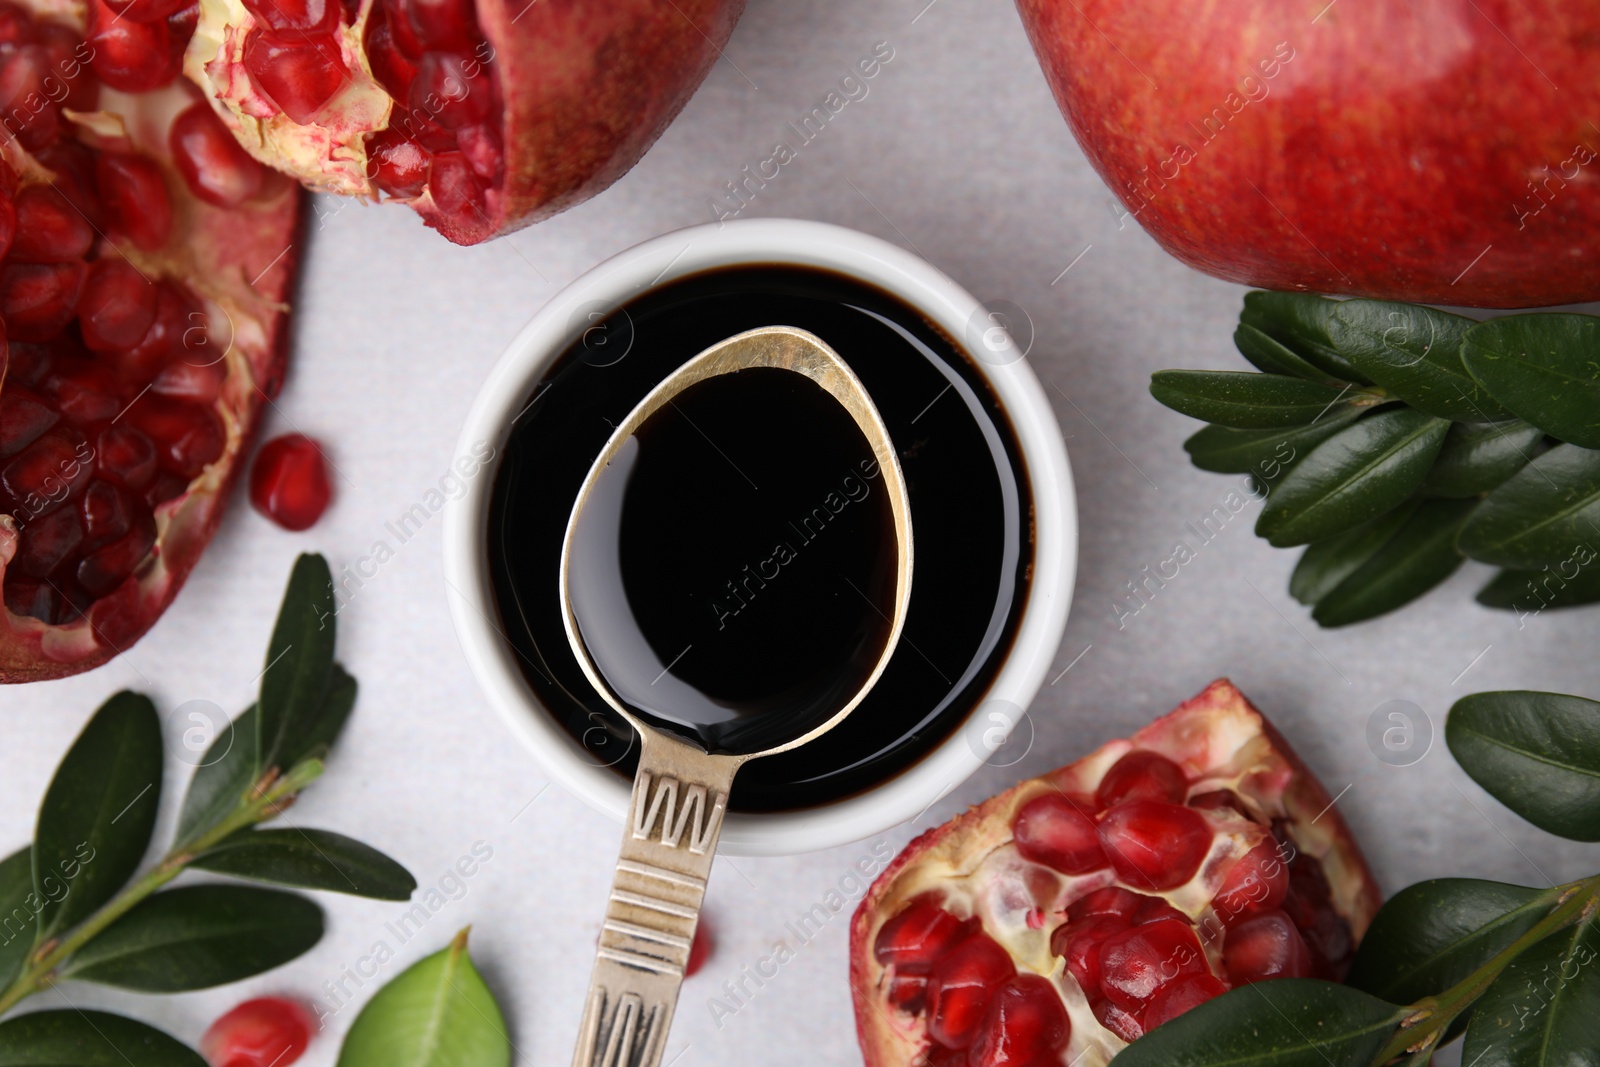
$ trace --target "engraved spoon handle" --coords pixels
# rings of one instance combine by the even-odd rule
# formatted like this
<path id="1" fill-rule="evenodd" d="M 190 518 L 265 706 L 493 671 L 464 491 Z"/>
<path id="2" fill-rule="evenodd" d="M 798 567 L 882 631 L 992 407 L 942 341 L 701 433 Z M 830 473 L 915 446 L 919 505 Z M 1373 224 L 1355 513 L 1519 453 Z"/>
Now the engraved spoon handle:
<path id="1" fill-rule="evenodd" d="M 724 816 L 729 789 L 743 757 L 710 755 L 655 731 L 644 728 L 631 802 L 588 993 L 573 1067 L 656 1067 L 661 1062 Z"/>

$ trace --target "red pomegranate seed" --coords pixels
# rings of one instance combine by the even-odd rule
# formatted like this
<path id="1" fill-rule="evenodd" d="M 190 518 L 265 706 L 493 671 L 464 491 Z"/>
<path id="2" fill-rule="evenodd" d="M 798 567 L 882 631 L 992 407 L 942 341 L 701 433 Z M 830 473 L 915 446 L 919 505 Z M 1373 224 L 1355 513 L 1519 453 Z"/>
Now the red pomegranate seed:
<path id="1" fill-rule="evenodd" d="M 407 6 L 411 25 L 422 48 L 428 50 L 470 51 L 479 39 L 474 10 L 473 0 L 411 0 Z"/>
<path id="2" fill-rule="evenodd" d="M 1208 963 L 1192 926 L 1174 919 L 1163 920 L 1138 926 L 1107 938 L 1100 946 L 1101 989 L 1109 1000 L 1130 1011 L 1140 1011 L 1160 988 L 1184 975 L 1209 973 Z"/>
<path id="3" fill-rule="evenodd" d="M 169 134 L 169 144 L 175 164 L 193 194 L 208 203 L 225 208 L 236 207 L 254 197 L 262 188 L 264 173 L 263 166 L 247 154 L 208 104 L 200 102 L 183 111 L 174 121 Z"/>
<path id="4" fill-rule="evenodd" d="M 155 320 L 158 291 L 156 286 L 128 262 L 108 257 L 91 265 L 85 286 L 78 302 L 80 329 L 85 345 L 95 351 L 113 351 L 132 348 L 142 340 Z"/>
<path id="5" fill-rule="evenodd" d="M 1256 818 L 1247 808 L 1239 795 L 1230 790 L 1212 790 L 1187 799 L 1187 805 L 1194 809 L 1224 811 L 1256 822 Z"/>
<path id="6" fill-rule="evenodd" d="M 393 41 L 402 54 L 413 61 L 419 59 L 425 50 L 424 46 L 414 30 L 403 0 L 382 0 L 373 7 L 382 7 L 385 22 L 390 28 Z"/>
<path id="7" fill-rule="evenodd" d="M 15 199 L 16 230 L 10 252 L 10 261 L 22 263 L 61 263 L 82 259 L 93 245 L 94 229 L 81 212 L 55 187 L 44 185 L 34 185 L 23 188 Z"/>
<path id="8" fill-rule="evenodd" d="M 1282 902 L 1282 910 L 1288 914 L 1310 948 L 1317 976 L 1337 980 L 1341 979 L 1350 959 L 1353 949 L 1353 940 L 1348 923 L 1331 907 L 1329 886 L 1318 864 L 1298 859 L 1290 864 L 1290 889 Z"/>
<path id="9" fill-rule="evenodd" d="M 96 459 L 99 472 L 133 490 L 141 490 L 149 484 L 156 472 L 157 460 L 155 447 L 148 437 L 130 427 L 114 424 L 102 430 L 96 443 Z"/>
<path id="10" fill-rule="evenodd" d="M 434 203 L 444 213 L 451 216 L 471 216 L 479 210 L 477 206 L 483 195 L 483 190 L 466 159 L 458 152 L 440 152 L 433 157 L 429 172 L 428 189 Z"/>
<path id="11" fill-rule="evenodd" d="M 160 167 L 148 157 L 122 152 L 103 152 L 96 161 L 97 189 L 106 209 L 112 228 L 125 235 L 138 247 L 145 250 L 157 250 L 167 242 L 172 222 L 172 204 Z"/>
<path id="12" fill-rule="evenodd" d="M 915 1015 L 921 1013 L 926 1005 L 926 991 L 928 978 L 924 975 L 904 975 L 896 973 L 890 980 L 887 990 L 887 998 L 892 1007 L 900 1011 Z"/>
<path id="13" fill-rule="evenodd" d="M 930 975 L 928 993 L 928 1034 L 936 1042 L 951 1049 L 966 1049 L 975 1040 L 986 1016 L 989 1002 L 995 990 L 1016 974 L 1010 955 L 996 942 L 981 932 L 975 932 L 951 949 L 934 967 Z"/>
<path id="14" fill-rule="evenodd" d="M 54 188 L 73 206 L 92 228 L 98 229 L 104 226 L 103 209 L 95 189 L 95 154 L 82 143 L 71 139 L 62 139 L 38 154 L 38 160 L 55 174 Z"/>
<path id="15" fill-rule="evenodd" d="M 148 555 L 156 540 L 157 530 L 154 520 L 148 512 L 140 511 L 128 533 L 88 555 L 79 564 L 76 572 L 78 583 L 91 598 L 98 599 L 112 592 L 128 578 Z"/>
<path id="16" fill-rule="evenodd" d="M 91 54 L 81 35 L 71 28 L 57 22 L 43 21 L 36 26 L 39 43 L 43 46 L 50 60 L 50 66 L 56 77 L 65 84 L 67 91 L 65 98 L 60 101 L 62 106 L 79 111 L 94 110 L 98 100 L 99 85 L 90 65 Z"/>
<path id="17" fill-rule="evenodd" d="M 122 537 L 130 527 L 129 510 L 122 490 L 110 482 L 98 478 L 90 483 L 83 496 L 80 506 L 82 514 L 85 552 L 92 551 Z"/>
<path id="18" fill-rule="evenodd" d="M 364 35 L 366 55 L 374 76 L 396 101 L 408 100 L 411 85 L 416 73 L 416 64 L 397 46 L 391 26 L 385 17 L 382 5 L 375 5 Z"/>
<path id="19" fill-rule="evenodd" d="M 1041 1063 L 1056 1062 L 1069 1041 L 1072 1028 L 1065 1008 L 1051 983 L 1040 975 L 1024 974 L 1012 978 L 995 992 L 982 1030 L 969 1052 L 968 1063 L 986 1067 L 1032 1067 Z"/>
<path id="20" fill-rule="evenodd" d="M 1230 981 L 1239 985 L 1275 978 L 1306 977 L 1313 973 L 1311 953 L 1305 941 L 1288 915 L 1277 909 L 1251 917 L 1228 931 L 1223 948 L 1224 964 Z"/>
<path id="21" fill-rule="evenodd" d="M 47 581 L 30 579 L 8 572 L 4 585 L 4 604 L 14 614 L 38 619 L 49 624 L 61 623 L 60 599 L 53 587 Z"/>
<path id="22" fill-rule="evenodd" d="M 0 4 L 0 46 L 9 45 L 22 45 L 36 40 L 35 23 L 30 13 L 19 5 L 3 0 Z"/>
<path id="23" fill-rule="evenodd" d="M 189 5 L 193 0 L 104 0 L 106 6 L 123 17 L 142 23 L 161 21 Z"/>
<path id="24" fill-rule="evenodd" d="M 1133 800 L 1110 809 L 1102 818 L 1098 827 L 1101 843 L 1119 879 L 1132 885 L 1160 890 L 1177 888 L 1195 875 L 1210 848 L 1213 836 L 1212 828 L 1203 816 L 1181 805 L 1149 800 Z"/>
<path id="25" fill-rule="evenodd" d="M 715 948 L 715 935 L 706 919 L 702 916 L 697 923 L 684 973 L 685 978 L 691 976 L 703 968 Z"/>
<path id="26" fill-rule="evenodd" d="M 1126 1010 L 1107 999 L 1091 1000 L 1091 1011 L 1099 1022 L 1122 1039 L 1131 1042 L 1142 1036 L 1144 1031 L 1140 1014 Z"/>
<path id="27" fill-rule="evenodd" d="M 15 236 L 16 225 L 15 206 L 9 196 L 0 196 L 0 260 L 8 253 Z"/>
<path id="28" fill-rule="evenodd" d="M 288 36 L 298 33 L 315 35 L 332 33 L 338 26 L 341 7 L 336 0 L 244 0 L 245 9 L 267 26 L 280 31 L 292 31 Z"/>
<path id="29" fill-rule="evenodd" d="M 124 351 L 107 354 L 123 382 L 138 388 L 151 381 L 178 356 L 189 362 L 204 364 L 217 360 L 209 348 L 205 316 L 187 295 L 169 283 L 159 283 L 156 316 L 150 328 L 138 345 Z"/>
<path id="30" fill-rule="evenodd" d="M 1057 793 L 1048 793 L 1031 800 L 1021 808 L 1013 824 L 1015 847 L 1024 858 L 1067 874 L 1083 874 L 1106 867 L 1107 861 L 1092 820 L 1065 797 Z"/>
<path id="31" fill-rule="evenodd" d="M 70 507 L 62 507 L 27 522 L 22 528 L 19 547 L 12 565 L 20 574 L 37 578 L 44 578 L 59 567 L 67 558 L 77 552 L 84 540 L 85 530 L 78 511 Z"/>
<path id="32" fill-rule="evenodd" d="M 968 934 L 971 926 L 928 901 L 915 901 L 882 925 L 874 941 L 874 954 L 878 962 L 885 967 L 893 966 L 897 973 L 911 975 L 927 974 L 939 959 Z"/>
<path id="33" fill-rule="evenodd" d="M 1052 936 L 1051 947 L 1053 953 L 1066 959 L 1067 968 L 1087 995 L 1091 997 L 1099 995 L 1102 980 L 1099 952 L 1100 946 L 1110 936 L 1124 932 L 1131 925 L 1126 918 L 1113 915 L 1100 915 L 1067 924 L 1057 929 Z"/>
<path id="34" fill-rule="evenodd" d="M 390 196 L 409 199 L 420 195 L 426 183 L 430 158 L 429 154 L 413 141 L 390 128 L 371 136 L 367 145 L 369 160 L 368 173 L 382 191 Z"/>
<path id="35" fill-rule="evenodd" d="M 57 360 L 55 369 L 45 384 L 45 390 L 55 399 L 57 408 L 68 419 L 81 425 L 106 422 L 115 418 L 124 406 L 119 380 L 109 368 L 88 358 L 72 356 Z"/>
<path id="36" fill-rule="evenodd" d="M 264 445 L 255 457 L 250 474 L 250 499 L 256 510 L 292 532 L 307 529 L 319 519 L 329 503 L 331 492 L 323 452 L 316 442 L 302 434 L 289 434 L 275 438 Z"/>
<path id="37" fill-rule="evenodd" d="M 146 395 L 131 406 L 125 418 L 136 428 L 148 436 L 156 446 L 160 465 L 175 474 L 191 480 L 223 453 L 225 434 L 220 419 L 210 407 L 153 395 Z"/>
<path id="38" fill-rule="evenodd" d="M 59 134 L 59 113 L 47 81 L 51 76 L 51 59 L 48 52 L 38 44 L 26 44 L 0 56 L 0 112 L 5 114 L 7 135 L 14 133 L 23 147 L 35 152 L 54 142 Z M 59 79 L 54 79 L 53 83 L 59 93 Z"/>
<path id="39" fill-rule="evenodd" d="M 180 496 L 188 488 L 188 480 L 170 471 L 163 470 L 158 473 L 145 492 L 145 499 L 148 506 L 155 508 Z"/>
<path id="40" fill-rule="evenodd" d="M 488 72 L 477 60 L 447 52 L 428 52 L 421 58 L 410 91 L 410 102 L 413 109 L 427 115 L 441 127 L 452 130 L 481 123 L 493 108 L 493 93 Z"/>
<path id="41" fill-rule="evenodd" d="M 1123 756 L 1107 772 L 1096 791 L 1096 799 L 1102 810 L 1133 799 L 1155 800 L 1171 803 L 1183 803 L 1187 793 L 1187 780 L 1180 766 L 1160 754 L 1147 751 L 1133 751 Z"/>
<path id="42" fill-rule="evenodd" d="M 1144 902 L 1153 898 L 1116 886 L 1108 886 L 1085 895 L 1072 903 L 1067 910 L 1069 921 L 1075 922 L 1094 916 L 1109 915 L 1130 920 Z"/>
<path id="43" fill-rule="evenodd" d="M 154 378 L 150 388 L 153 393 L 209 405 L 219 396 L 226 377 L 226 365 L 221 362 L 199 364 L 183 359 L 174 359 Z"/>
<path id="44" fill-rule="evenodd" d="M 349 82 L 349 74 L 336 43 L 329 37 L 278 39 L 273 33 L 261 32 L 251 36 L 244 47 L 243 62 L 254 86 L 294 122 L 301 125 L 311 124 L 330 100 Z"/>
<path id="45" fill-rule="evenodd" d="M 70 427 L 57 427 L 47 433 L 8 462 L 0 472 L 0 486 L 17 504 L 28 520 L 43 515 L 80 494 L 94 472 L 92 451 L 83 435 Z"/>
<path id="46" fill-rule="evenodd" d="M 170 54 L 172 62 L 181 71 L 185 52 L 198 24 L 199 10 L 198 0 L 194 0 L 190 5 L 176 12 L 167 19 Z"/>
<path id="47" fill-rule="evenodd" d="M 151 91 L 171 83 L 181 71 L 181 63 L 174 61 L 168 24 L 161 20 L 145 23 L 119 17 L 101 0 L 89 0 L 87 42 L 93 50 L 92 66 L 100 81 L 114 89 L 132 93 Z"/>
<path id="48" fill-rule="evenodd" d="M 1250 915 L 1278 908 L 1288 890 L 1290 877 L 1288 866 L 1279 855 L 1280 847 L 1275 839 L 1267 838 L 1235 863 L 1223 881 L 1213 902 L 1215 912 L 1224 925 L 1230 925 Z"/>
<path id="49" fill-rule="evenodd" d="M 503 176 L 503 155 L 499 134 L 488 123 L 460 128 L 457 132 L 457 145 L 476 176 L 490 184 L 497 184 Z"/>
<path id="50" fill-rule="evenodd" d="M 1165 986 L 1153 996 L 1143 1015 L 1143 1025 L 1146 1030 L 1152 1030 L 1173 1018 L 1227 991 L 1227 987 L 1218 979 L 1210 974 L 1197 974 L 1180 979 Z"/>
<path id="51" fill-rule="evenodd" d="M 55 424 L 60 416 L 45 399 L 24 386 L 7 383 L 0 393 L 0 459 L 7 458 L 19 452 Z"/>
<path id="52" fill-rule="evenodd" d="M 13 341 L 46 341 L 57 336 L 73 316 L 86 272 L 85 264 L 78 262 L 58 264 L 8 264 L 0 269 L 0 314 Z"/>
<path id="53" fill-rule="evenodd" d="M 32 387 L 40 385 L 48 375 L 53 364 L 53 352 L 45 345 L 14 342 L 7 344 L 9 359 L 4 381 L 7 386 L 20 384 Z M 4 336 L 3 320 L 0 320 L 0 339 Z"/>
<path id="54" fill-rule="evenodd" d="M 305 1008 L 295 1001 L 275 997 L 249 1000 L 239 1005 L 216 1020 L 201 1038 L 200 1050 L 211 1067 L 286 1067 L 299 1059 L 309 1044 L 312 1036 L 311 1018 Z"/>

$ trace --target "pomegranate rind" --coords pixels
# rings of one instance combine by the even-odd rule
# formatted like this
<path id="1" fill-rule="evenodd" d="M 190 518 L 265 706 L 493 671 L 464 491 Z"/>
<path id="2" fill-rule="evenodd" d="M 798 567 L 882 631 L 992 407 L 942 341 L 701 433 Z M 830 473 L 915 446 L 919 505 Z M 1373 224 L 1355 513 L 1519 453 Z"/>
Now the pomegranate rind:
<path id="1" fill-rule="evenodd" d="M 1127 1044 L 1096 1020 L 1080 987 L 1050 948 L 1050 935 L 1062 918 L 1052 914 L 1041 924 L 1034 913 L 1041 886 L 1056 886 L 1056 900 L 1074 899 L 1116 879 L 1109 869 L 1078 876 L 1063 875 L 1021 858 L 1013 844 L 1012 827 L 1020 807 L 1046 793 L 1090 796 L 1111 765 L 1131 750 L 1155 751 L 1181 764 L 1190 779 L 1190 795 L 1229 788 L 1268 817 L 1286 821 L 1296 850 L 1317 860 L 1328 880 L 1334 910 L 1347 921 L 1357 944 L 1382 903 L 1380 891 L 1354 839 L 1325 788 L 1271 723 L 1225 678 L 1128 738 L 1112 741 L 1073 764 L 1023 782 L 910 841 L 872 885 L 853 915 L 850 940 L 850 980 L 859 1040 L 867 1067 L 910 1067 L 924 1062 L 929 1043 L 924 1016 L 894 1011 L 885 999 L 889 971 L 877 962 L 873 950 L 879 928 L 914 899 L 928 893 L 959 918 L 980 917 L 984 931 L 1008 949 L 1021 973 L 1037 973 L 1051 981 L 1068 1009 L 1073 1035 L 1061 1063 L 1100 1067 Z M 1156 894 L 1197 922 L 1212 971 L 1219 971 L 1221 939 L 1202 936 L 1217 919 L 1208 912 L 1216 886 L 1205 875 L 1271 837 L 1260 824 L 1232 813 L 1207 811 L 1216 835 L 1200 876 L 1173 890 Z"/>
<path id="2" fill-rule="evenodd" d="M 287 352 L 287 303 L 297 265 L 303 193 L 290 182 L 278 181 L 249 204 L 224 210 L 194 199 L 168 158 L 167 131 L 174 117 L 193 102 L 192 90 L 177 84 L 135 97 L 103 88 L 96 113 L 67 115 L 83 132 L 80 138 L 91 145 L 134 148 L 160 163 L 173 204 L 172 232 L 166 245 L 151 253 L 102 237 L 97 248 L 101 257 L 122 256 L 148 276 L 178 280 L 202 301 L 209 337 L 228 342 L 221 356 L 228 371 L 215 407 L 225 429 L 224 451 L 192 480 L 184 492 L 154 509 L 158 539 L 133 574 L 72 623 L 53 625 L 0 608 L 0 683 L 39 681 L 71 675 L 101 665 L 138 641 L 170 604 L 215 531 L 265 400 L 276 392 L 282 378 Z M 4 156 L 25 182 L 48 181 L 51 175 L 11 140 Z M 0 584 L 18 546 L 18 526 L 10 515 L 0 515 Z M 39 4 L 35 10 L 61 15 L 60 5 Z M 0 390 L 4 389 L 4 364 L 0 361 Z"/>

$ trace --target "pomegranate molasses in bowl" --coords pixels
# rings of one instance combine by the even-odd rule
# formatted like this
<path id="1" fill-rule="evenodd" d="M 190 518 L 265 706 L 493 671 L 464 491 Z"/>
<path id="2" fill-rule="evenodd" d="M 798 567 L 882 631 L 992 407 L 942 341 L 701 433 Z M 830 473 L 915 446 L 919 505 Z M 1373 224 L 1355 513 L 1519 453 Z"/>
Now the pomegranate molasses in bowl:
<path id="1" fill-rule="evenodd" d="M 831 347 L 859 379 L 888 429 L 908 492 L 916 559 L 902 634 L 880 676 L 850 716 L 813 744 L 748 762 L 731 790 L 719 847 L 734 854 L 784 854 L 824 848 L 870 835 L 911 818 L 982 765 L 1042 685 L 1064 629 L 1076 564 L 1077 528 L 1070 469 L 1057 422 L 1022 352 L 978 300 L 922 260 L 898 247 L 848 229 L 800 220 L 744 220 L 665 234 L 605 261 L 556 295 L 518 335 L 484 384 L 466 422 L 457 452 L 495 457 L 446 513 L 445 554 L 451 612 L 462 647 L 487 697 L 553 778 L 620 822 L 626 815 L 639 746 L 629 725 L 596 690 L 567 641 L 560 586 L 563 534 L 587 474 L 621 420 L 664 379 L 709 346 L 746 331 L 777 325 L 809 332 Z M 881 538 L 886 507 L 882 472 L 833 411 L 786 374 L 758 382 L 747 369 L 719 387 L 688 396 L 628 463 L 602 551 L 590 554 L 611 595 L 647 633 L 629 682 L 641 704 L 663 687 L 690 687 L 726 711 L 705 721 L 664 725 L 711 752 L 754 751 L 764 733 L 804 732 L 788 718 L 820 692 L 859 681 L 860 652 L 885 624 L 872 547 Z"/>

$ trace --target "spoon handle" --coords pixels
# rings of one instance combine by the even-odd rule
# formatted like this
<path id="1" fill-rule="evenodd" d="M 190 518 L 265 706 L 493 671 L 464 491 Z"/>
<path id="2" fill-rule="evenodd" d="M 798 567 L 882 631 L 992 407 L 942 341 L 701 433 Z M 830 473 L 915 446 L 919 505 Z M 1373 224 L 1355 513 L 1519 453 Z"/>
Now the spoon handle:
<path id="1" fill-rule="evenodd" d="M 740 757 L 711 755 L 652 730 L 644 730 L 632 798 L 589 989 L 573 1067 L 655 1067 L 660 1064 L 711 868 L 733 777 L 744 760 Z"/>

